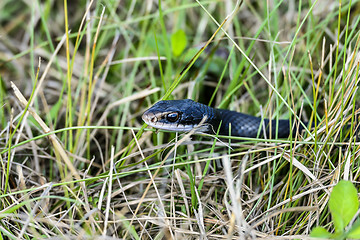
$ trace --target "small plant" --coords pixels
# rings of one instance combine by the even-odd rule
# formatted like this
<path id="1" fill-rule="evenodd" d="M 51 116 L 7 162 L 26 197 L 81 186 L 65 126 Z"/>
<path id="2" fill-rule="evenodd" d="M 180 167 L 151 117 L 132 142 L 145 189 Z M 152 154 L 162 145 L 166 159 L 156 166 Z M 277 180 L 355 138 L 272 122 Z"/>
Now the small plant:
<path id="1" fill-rule="evenodd" d="M 356 220 L 347 230 L 346 227 L 351 221 L 358 210 L 359 206 L 357 191 L 353 184 L 349 181 L 342 180 L 334 187 L 329 200 L 329 208 L 332 216 L 335 232 L 333 233 L 328 232 L 324 227 L 315 227 L 311 232 L 310 236 L 315 238 L 338 239 L 360 239 L 360 219 Z"/>

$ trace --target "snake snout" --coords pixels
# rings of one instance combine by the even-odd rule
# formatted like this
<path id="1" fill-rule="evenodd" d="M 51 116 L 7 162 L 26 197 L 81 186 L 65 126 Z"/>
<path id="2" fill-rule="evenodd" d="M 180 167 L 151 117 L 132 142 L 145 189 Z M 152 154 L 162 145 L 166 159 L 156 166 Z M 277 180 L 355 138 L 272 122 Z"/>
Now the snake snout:
<path id="1" fill-rule="evenodd" d="M 153 123 L 157 122 L 157 117 L 155 116 L 156 115 L 151 113 L 145 112 L 142 116 L 143 121 L 148 124 L 151 123 Z"/>

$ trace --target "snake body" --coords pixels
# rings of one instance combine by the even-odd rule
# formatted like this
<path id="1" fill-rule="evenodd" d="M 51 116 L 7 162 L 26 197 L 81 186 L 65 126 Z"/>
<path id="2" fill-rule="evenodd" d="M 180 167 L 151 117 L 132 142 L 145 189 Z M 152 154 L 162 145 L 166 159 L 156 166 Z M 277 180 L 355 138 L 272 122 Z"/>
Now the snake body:
<path id="1" fill-rule="evenodd" d="M 185 99 L 183 100 L 171 100 L 159 101 L 146 111 L 144 113 L 142 117 L 145 123 L 156 128 L 171 131 L 184 132 L 192 130 L 194 127 L 199 132 L 214 134 L 218 132 L 221 135 L 230 135 L 230 128 L 231 130 L 231 136 L 250 137 L 250 138 L 263 137 L 265 132 L 267 137 L 275 138 L 277 134 L 277 138 L 287 138 L 292 130 L 295 137 L 296 129 L 297 128 L 290 126 L 290 120 L 274 120 L 264 119 L 233 111 L 222 109 L 216 109 L 189 99 Z M 301 125 L 298 130 L 299 131 L 304 130 Z"/>

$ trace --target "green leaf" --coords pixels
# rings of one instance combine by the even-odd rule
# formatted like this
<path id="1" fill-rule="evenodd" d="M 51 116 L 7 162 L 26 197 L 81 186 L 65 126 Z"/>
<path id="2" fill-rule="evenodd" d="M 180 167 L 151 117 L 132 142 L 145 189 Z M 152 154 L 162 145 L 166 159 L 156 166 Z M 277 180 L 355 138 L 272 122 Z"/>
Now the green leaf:
<path id="1" fill-rule="evenodd" d="M 184 31 L 180 29 L 179 30 L 172 34 L 171 39 L 172 51 L 174 55 L 174 56 L 178 56 L 182 54 L 187 45 L 187 38 Z"/>
<path id="2" fill-rule="evenodd" d="M 359 203 L 357 195 L 357 191 L 353 184 L 349 181 L 342 180 L 334 187 L 329 200 L 329 206 L 332 216 L 334 222 L 335 232 L 342 232 L 343 230 L 349 223 L 357 211 L 359 207 Z"/>
<path id="3" fill-rule="evenodd" d="M 347 235 L 347 238 L 354 239 L 360 239 L 360 220 L 357 220 L 352 226 Z"/>
<path id="4" fill-rule="evenodd" d="M 342 217 L 340 213 L 339 215 L 339 212 L 333 211 L 331 212 L 334 225 L 335 231 L 337 233 L 343 233 L 344 229 L 346 225 L 345 225 Z"/>
<path id="5" fill-rule="evenodd" d="M 313 228 L 310 234 L 310 237 L 319 238 L 323 238 L 327 239 L 331 238 L 332 234 L 328 232 L 325 228 L 321 227 L 317 227 Z"/>

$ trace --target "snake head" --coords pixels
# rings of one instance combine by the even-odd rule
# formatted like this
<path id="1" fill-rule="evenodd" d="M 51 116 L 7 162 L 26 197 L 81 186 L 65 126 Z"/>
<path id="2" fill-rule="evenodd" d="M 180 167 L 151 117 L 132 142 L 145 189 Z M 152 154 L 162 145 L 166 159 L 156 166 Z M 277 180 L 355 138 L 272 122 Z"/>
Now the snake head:
<path id="1" fill-rule="evenodd" d="M 196 102 L 190 99 L 183 100 L 169 100 L 159 101 L 146 111 L 144 113 L 142 116 L 143 121 L 150 126 L 160 129 L 165 130 L 171 131 L 184 132 L 189 131 L 196 127 L 200 124 L 202 119 L 207 115 L 206 109 L 208 108 L 207 106 Z M 201 128 L 201 132 L 206 132 L 206 129 Z"/>

